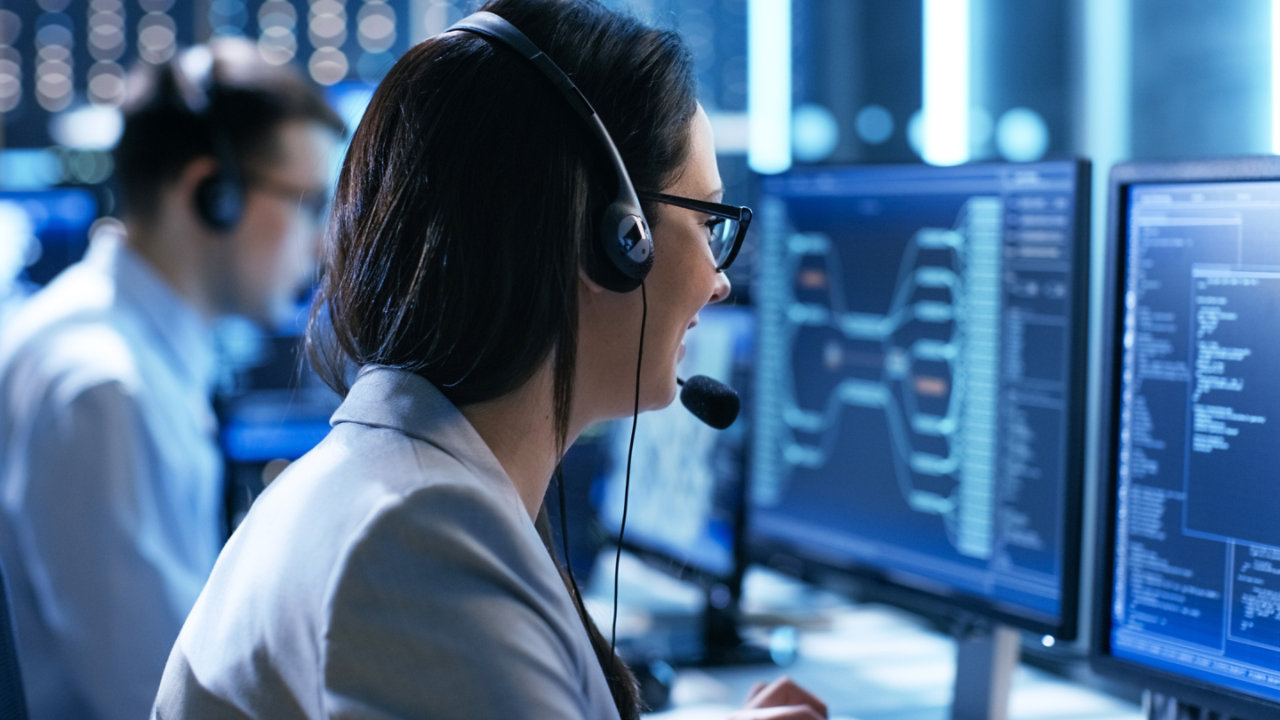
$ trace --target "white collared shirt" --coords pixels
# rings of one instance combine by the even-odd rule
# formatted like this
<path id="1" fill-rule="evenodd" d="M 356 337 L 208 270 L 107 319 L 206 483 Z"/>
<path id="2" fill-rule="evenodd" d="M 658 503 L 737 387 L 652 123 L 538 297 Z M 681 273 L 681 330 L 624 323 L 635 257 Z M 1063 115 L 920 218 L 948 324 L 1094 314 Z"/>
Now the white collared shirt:
<path id="1" fill-rule="evenodd" d="M 208 397 L 215 361 L 208 327 L 200 315 L 117 237 L 95 238 L 84 260 L 67 269 L 0 327 L 0 552 L 13 601 L 22 673 L 33 718 L 138 718 L 148 713 L 171 645 L 214 564 L 223 538 L 222 463 L 215 440 L 216 422 Z"/>

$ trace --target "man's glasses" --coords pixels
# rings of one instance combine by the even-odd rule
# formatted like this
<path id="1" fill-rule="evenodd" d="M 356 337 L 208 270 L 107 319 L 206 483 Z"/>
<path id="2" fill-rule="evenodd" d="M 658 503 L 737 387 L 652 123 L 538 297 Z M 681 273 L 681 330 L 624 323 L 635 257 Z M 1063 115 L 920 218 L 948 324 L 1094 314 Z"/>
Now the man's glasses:
<path id="1" fill-rule="evenodd" d="M 707 228 L 709 246 L 715 259 L 717 271 L 724 271 L 732 264 L 739 251 L 752 217 L 752 210 L 745 206 L 734 206 L 657 193 L 639 192 L 638 196 L 642 200 L 670 205 L 700 212 L 712 216 L 705 224 Z"/>
<path id="2" fill-rule="evenodd" d="M 248 189 L 266 193 L 294 205 L 304 215 L 319 225 L 323 225 L 327 218 L 328 202 L 329 198 L 326 193 L 277 181 L 262 174 L 248 174 Z"/>

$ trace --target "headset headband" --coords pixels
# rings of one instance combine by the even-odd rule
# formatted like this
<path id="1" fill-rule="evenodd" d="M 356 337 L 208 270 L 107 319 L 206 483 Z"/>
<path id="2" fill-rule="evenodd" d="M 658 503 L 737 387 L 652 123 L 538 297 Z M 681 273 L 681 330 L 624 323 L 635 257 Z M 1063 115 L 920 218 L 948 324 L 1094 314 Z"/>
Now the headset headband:
<path id="1" fill-rule="evenodd" d="M 176 55 L 168 65 L 181 105 L 188 113 L 204 122 L 217 164 L 215 171 L 199 183 L 194 192 L 195 210 L 198 218 L 208 227 L 218 233 L 227 233 L 236 227 L 244 213 L 245 189 L 240 176 L 237 158 L 225 128 L 216 116 L 211 95 L 215 86 L 214 58 L 210 48 L 197 46 Z"/>
<path id="2" fill-rule="evenodd" d="M 610 289 L 624 292 L 637 288 L 654 262 L 652 237 L 635 190 L 620 154 L 601 120 L 590 103 L 564 71 L 515 26 L 497 14 L 482 11 L 473 14 L 452 25 L 446 31 L 463 31 L 476 34 L 504 45 L 526 59 L 548 79 L 570 106 L 588 125 L 608 154 L 617 176 L 618 194 L 606 210 L 601 229 L 605 253 L 613 266 L 622 273 L 623 278 L 594 278 Z"/>

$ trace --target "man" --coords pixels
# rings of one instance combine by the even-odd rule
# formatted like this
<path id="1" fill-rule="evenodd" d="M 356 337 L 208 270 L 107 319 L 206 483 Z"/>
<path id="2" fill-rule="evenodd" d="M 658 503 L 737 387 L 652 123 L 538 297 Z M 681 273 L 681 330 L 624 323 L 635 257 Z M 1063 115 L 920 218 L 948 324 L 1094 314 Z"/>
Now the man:
<path id="1" fill-rule="evenodd" d="M 215 441 L 215 419 L 208 399 L 215 367 L 209 329 L 215 317 L 234 312 L 270 325 L 292 310 L 298 291 L 314 271 L 333 151 L 343 131 L 342 122 L 294 69 L 266 64 L 249 41 L 226 39 L 188 50 L 163 67 L 143 67 L 131 79 L 115 166 L 126 210 L 116 232 L 98 232 L 84 258 L 35 295 L 0 331 L 0 554 L 10 579 L 26 691 L 33 718 L 146 718 L 170 649 L 217 556 L 223 539 L 222 464 Z"/>

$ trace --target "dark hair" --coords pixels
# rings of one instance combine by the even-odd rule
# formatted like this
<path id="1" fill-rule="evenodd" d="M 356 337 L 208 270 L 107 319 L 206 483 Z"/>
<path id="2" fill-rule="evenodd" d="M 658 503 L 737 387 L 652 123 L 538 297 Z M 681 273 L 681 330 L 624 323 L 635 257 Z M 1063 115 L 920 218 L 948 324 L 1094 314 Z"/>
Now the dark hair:
<path id="1" fill-rule="evenodd" d="M 326 104 L 319 90 L 290 65 L 272 65 L 261 57 L 255 44 L 243 38 L 216 38 L 206 46 L 212 56 L 212 67 L 199 90 L 209 106 L 198 113 L 183 99 L 174 66 L 190 49 L 178 53 L 171 61 L 158 65 L 140 63 L 129 75 L 127 95 L 121 107 L 125 126 L 114 152 L 117 182 L 127 209 L 137 217 L 149 218 L 156 212 L 161 188 L 172 182 L 191 161 L 201 156 L 216 156 L 215 137 L 224 137 L 240 167 L 273 158 L 277 150 L 275 134 L 280 125 L 291 120 L 312 120 L 341 134 L 346 132 L 342 118 Z"/>
<path id="2" fill-rule="evenodd" d="M 606 151 L 545 77 L 511 50 L 469 33 L 448 33 L 424 41 L 407 52 L 384 77 L 354 135 L 337 186 L 325 274 L 318 292 L 308 339 L 314 364 L 329 384 L 344 394 L 348 370 L 370 363 L 397 367 L 423 375 L 457 406 L 499 397 L 522 385 L 548 357 L 554 357 L 554 421 L 561 452 L 567 440 L 577 342 L 579 269 L 592 263 L 604 209 L 617 193 Z M 592 0 L 495 0 L 484 7 L 513 23 L 575 80 L 608 129 L 638 190 L 659 190 L 674 180 L 686 158 L 695 101 L 691 59 L 676 33 L 651 29 Z M 612 652 L 575 597 L 623 718 L 638 716 L 634 679 Z"/>

